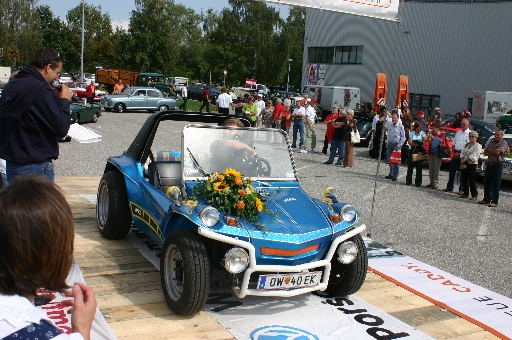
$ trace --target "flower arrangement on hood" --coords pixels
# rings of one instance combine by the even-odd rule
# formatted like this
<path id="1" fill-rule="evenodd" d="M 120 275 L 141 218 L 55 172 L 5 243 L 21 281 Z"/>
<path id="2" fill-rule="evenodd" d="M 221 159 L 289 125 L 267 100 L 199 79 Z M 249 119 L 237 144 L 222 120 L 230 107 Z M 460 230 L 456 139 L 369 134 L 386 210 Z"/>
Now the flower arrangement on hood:
<path id="1" fill-rule="evenodd" d="M 192 192 L 198 197 L 207 201 L 207 203 L 229 214 L 256 222 L 259 218 L 259 213 L 268 209 L 266 205 L 266 200 L 259 192 L 255 191 L 251 184 L 252 179 L 244 176 L 236 170 L 228 168 L 224 173 L 216 172 L 212 174 L 208 174 L 206 180 L 199 180 Z"/>

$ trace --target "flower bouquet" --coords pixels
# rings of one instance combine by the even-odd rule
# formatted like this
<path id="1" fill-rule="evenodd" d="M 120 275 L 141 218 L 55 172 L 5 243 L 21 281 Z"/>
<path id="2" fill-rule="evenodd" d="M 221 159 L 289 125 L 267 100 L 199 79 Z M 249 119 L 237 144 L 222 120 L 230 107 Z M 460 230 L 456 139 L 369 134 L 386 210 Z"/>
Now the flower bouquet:
<path id="1" fill-rule="evenodd" d="M 259 218 L 259 213 L 267 209 L 264 198 L 259 192 L 255 191 L 251 184 L 251 178 L 243 177 L 240 173 L 233 169 L 226 169 L 224 173 L 220 173 L 216 172 L 208 175 L 206 180 L 200 180 L 198 184 L 194 187 L 193 191 L 196 196 L 205 200 L 211 205 L 227 213 L 256 222 Z"/>

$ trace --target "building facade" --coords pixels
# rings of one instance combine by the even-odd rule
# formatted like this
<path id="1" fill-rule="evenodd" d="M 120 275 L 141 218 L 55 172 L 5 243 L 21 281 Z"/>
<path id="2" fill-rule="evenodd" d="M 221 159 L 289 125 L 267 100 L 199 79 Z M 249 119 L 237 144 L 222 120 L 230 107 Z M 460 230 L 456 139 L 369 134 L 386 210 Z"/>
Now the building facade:
<path id="1" fill-rule="evenodd" d="M 474 91 L 512 92 L 512 2 L 452 2 L 440 1 L 432 2 L 406 1 L 400 3 L 399 12 L 402 22 L 397 22 L 313 9 L 307 9 L 306 18 L 302 88 L 309 82 L 318 81 L 326 85 L 347 85 L 361 88 L 361 102 L 373 102 L 377 71 L 387 74 L 387 106 L 394 108 L 399 74 L 408 74 L 410 93 L 440 96 L 440 106 L 445 114 L 453 114 L 468 106 L 468 99 L 472 97 Z M 324 72 L 319 77 L 318 70 Z"/>

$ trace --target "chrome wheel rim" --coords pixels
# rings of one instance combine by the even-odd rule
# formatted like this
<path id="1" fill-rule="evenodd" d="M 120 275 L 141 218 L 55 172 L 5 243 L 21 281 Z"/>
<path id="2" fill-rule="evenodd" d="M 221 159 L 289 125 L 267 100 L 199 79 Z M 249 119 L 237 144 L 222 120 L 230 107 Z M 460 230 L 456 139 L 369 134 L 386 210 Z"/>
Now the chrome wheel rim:
<path id="1" fill-rule="evenodd" d="M 99 228 L 103 229 L 106 223 L 108 217 L 109 203 L 108 188 L 106 184 L 103 184 L 100 188 L 97 205 L 98 205 L 98 212 Z"/>
<path id="2" fill-rule="evenodd" d="M 167 249 L 164 259 L 164 265 L 165 273 L 164 271 L 166 289 L 170 297 L 174 301 L 178 301 L 181 296 L 183 292 L 184 277 L 183 266 L 183 262 L 181 254 L 177 246 L 172 243 Z"/>

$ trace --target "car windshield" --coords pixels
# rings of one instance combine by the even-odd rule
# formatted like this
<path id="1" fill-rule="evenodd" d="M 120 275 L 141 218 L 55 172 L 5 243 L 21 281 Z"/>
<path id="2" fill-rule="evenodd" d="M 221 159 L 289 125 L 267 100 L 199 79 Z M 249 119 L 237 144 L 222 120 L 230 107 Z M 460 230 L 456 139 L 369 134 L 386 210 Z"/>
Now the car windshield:
<path id="1" fill-rule="evenodd" d="M 133 95 L 135 93 L 136 89 L 130 88 L 126 89 L 123 93 L 123 94 L 128 96 L 129 95 Z"/>
<path id="2" fill-rule="evenodd" d="M 187 125 L 183 131 L 183 168 L 185 181 L 204 177 L 203 173 L 224 172 L 228 168 L 234 169 L 245 176 L 267 181 L 296 181 L 295 167 L 292 161 L 288 147 L 284 144 L 267 141 L 273 138 L 282 139 L 284 135 L 281 131 L 268 129 L 241 128 L 235 127 L 224 127 L 197 125 Z"/>

